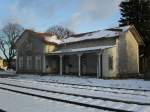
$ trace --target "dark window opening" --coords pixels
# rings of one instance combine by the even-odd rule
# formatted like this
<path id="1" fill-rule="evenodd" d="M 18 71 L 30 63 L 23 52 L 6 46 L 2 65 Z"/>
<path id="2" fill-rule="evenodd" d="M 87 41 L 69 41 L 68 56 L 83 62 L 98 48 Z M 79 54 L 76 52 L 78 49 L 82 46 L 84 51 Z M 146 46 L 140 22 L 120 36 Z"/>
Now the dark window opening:
<path id="1" fill-rule="evenodd" d="M 113 56 L 109 56 L 108 61 L 109 66 L 109 70 L 113 70 Z"/>

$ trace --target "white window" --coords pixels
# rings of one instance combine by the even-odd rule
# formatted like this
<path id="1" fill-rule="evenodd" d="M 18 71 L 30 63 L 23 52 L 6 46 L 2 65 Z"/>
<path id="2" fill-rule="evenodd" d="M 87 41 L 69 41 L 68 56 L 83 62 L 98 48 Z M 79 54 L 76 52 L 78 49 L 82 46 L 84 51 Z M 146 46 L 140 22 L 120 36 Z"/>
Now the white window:
<path id="1" fill-rule="evenodd" d="M 19 57 L 19 69 L 23 69 L 23 57 L 21 57 L 23 56 Z"/>
<path id="2" fill-rule="evenodd" d="M 35 59 L 35 69 L 37 70 L 41 70 L 41 56 L 36 56 Z"/>
<path id="3" fill-rule="evenodd" d="M 32 69 L 32 56 L 27 56 L 27 69 Z"/>

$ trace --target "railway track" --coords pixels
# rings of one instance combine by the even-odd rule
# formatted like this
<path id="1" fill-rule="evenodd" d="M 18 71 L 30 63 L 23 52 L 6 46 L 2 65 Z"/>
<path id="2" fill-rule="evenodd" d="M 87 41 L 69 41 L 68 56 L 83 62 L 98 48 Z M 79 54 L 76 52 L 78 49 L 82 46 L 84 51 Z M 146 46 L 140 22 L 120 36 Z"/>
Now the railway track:
<path id="1" fill-rule="evenodd" d="M 124 91 L 126 89 L 122 89 L 107 87 L 108 88 L 100 87 L 91 87 L 89 86 L 88 88 L 81 85 L 68 84 L 56 83 L 51 82 L 54 84 L 63 85 L 65 87 L 79 89 L 91 90 L 96 91 L 107 92 L 116 93 L 123 94 L 134 95 L 145 96 L 150 97 L 150 91 L 135 91 L 139 93 L 135 93 L 134 90 L 129 90 L 131 89 Z M 49 84 L 51 83 L 50 81 Z M 110 90 L 111 89 L 113 90 Z"/>
<path id="2" fill-rule="evenodd" d="M 94 108 L 99 109 L 111 111 L 122 112 L 133 112 L 132 108 L 131 110 L 127 108 L 126 109 L 122 108 L 114 107 L 113 108 L 103 104 L 107 103 L 106 104 L 115 105 L 124 105 L 121 107 L 127 106 L 131 107 L 137 105 L 137 108 L 139 108 L 143 106 L 145 107 L 150 106 L 150 104 L 148 103 L 132 102 L 116 100 L 117 99 L 112 99 L 99 97 L 95 97 L 84 95 L 75 94 L 71 93 L 67 93 L 54 91 L 43 89 L 42 89 L 31 87 L 17 85 L 5 83 L 0 83 L 0 89 L 1 89 L 17 93 L 33 96 L 46 99 L 57 101 L 61 102 L 68 103 L 76 105 L 80 105 L 81 106 Z M 41 93 L 39 95 L 38 92 L 40 92 Z M 43 94 L 41 94 L 42 91 Z"/>
<path id="3" fill-rule="evenodd" d="M 110 98 L 106 98 L 97 96 L 84 95 L 78 94 L 73 93 L 63 92 L 52 90 L 38 88 L 26 86 L 22 86 L 13 84 L 4 83 L 0 82 L 0 84 L 4 84 L 5 85 L 17 87 L 22 88 L 28 89 L 41 91 L 55 93 L 63 94 L 76 96 L 79 97 L 90 98 L 95 99 L 106 100 L 110 101 L 109 100 L 116 102 L 121 102 L 131 104 L 143 105 L 147 105 L 150 106 L 150 103 L 145 103 L 133 101 L 127 101 Z"/>
<path id="4" fill-rule="evenodd" d="M 50 81 L 42 81 L 36 80 L 36 82 L 42 82 L 50 84 L 57 84 L 62 85 L 66 87 L 78 89 L 92 90 L 94 91 L 109 92 L 117 94 L 117 93 L 122 94 L 137 95 L 141 96 L 145 96 L 150 97 L 150 90 L 132 89 L 125 88 L 113 87 L 98 86 L 86 85 L 73 84 L 67 83 L 58 82 Z M 17 78 L 12 78 L 15 79 Z M 110 90 L 111 89 L 113 90 Z"/>
<path id="5" fill-rule="evenodd" d="M 37 80 L 35 81 L 40 82 L 50 83 L 61 84 L 70 85 L 81 86 L 88 87 L 101 88 L 108 88 L 115 89 L 128 90 L 139 91 L 144 92 L 142 91 L 146 92 L 150 92 L 150 90 L 142 89 L 128 88 L 114 87 L 100 86 L 84 85 L 83 83 L 82 85 L 78 84 L 62 83 L 62 82 L 46 81 L 41 81 Z M 15 79 L 14 77 L 13 79 Z"/>

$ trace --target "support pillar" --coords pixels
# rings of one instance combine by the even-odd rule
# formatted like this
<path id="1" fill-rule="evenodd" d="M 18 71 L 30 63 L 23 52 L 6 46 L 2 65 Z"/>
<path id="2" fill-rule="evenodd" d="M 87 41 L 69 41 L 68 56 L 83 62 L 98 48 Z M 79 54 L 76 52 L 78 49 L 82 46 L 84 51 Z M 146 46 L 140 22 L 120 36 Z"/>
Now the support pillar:
<path id="1" fill-rule="evenodd" d="M 78 76 L 81 76 L 81 58 L 82 54 L 78 54 Z"/>
<path id="2" fill-rule="evenodd" d="M 44 73 L 48 72 L 46 70 L 46 59 L 44 58 L 46 58 L 44 54 L 43 55 L 43 73 Z"/>
<path id="3" fill-rule="evenodd" d="M 18 54 L 18 50 L 16 53 L 16 72 L 18 72 L 19 68 L 19 61 Z"/>
<path id="4" fill-rule="evenodd" d="M 64 74 L 63 73 L 63 59 L 62 61 L 63 55 L 60 55 L 60 75 Z"/>
<path id="5" fill-rule="evenodd" d="M 102 62 L 101 57 L 102 53 L 98 53 L 97 56 L 97 61 L 98 59 L 97 64 L 97 78 L 100 78 L 102 76 L 101 71 L 102 71 L 101 68 L 102 68 L 101 65 Z"/>

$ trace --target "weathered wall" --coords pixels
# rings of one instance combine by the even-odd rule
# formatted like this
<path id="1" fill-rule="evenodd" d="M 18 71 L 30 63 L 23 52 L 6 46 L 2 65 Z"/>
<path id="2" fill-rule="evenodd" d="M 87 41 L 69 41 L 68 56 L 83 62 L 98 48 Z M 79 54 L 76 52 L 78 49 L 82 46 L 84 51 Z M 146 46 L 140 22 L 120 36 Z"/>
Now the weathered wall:
<path id="1" fill-rule="evenodd" d="M 136 40 L 134 38 L 131 32 L 129 31 L 125 32 L 127 33 L 122 34 L 120 38 L 119 39 L 119 47 L 118 51 L 119 57 L 119 76 L 122 77 L 135 77 L 139 72 L 139 59 L 138 44 Z"/>
<path id="2" fill-rule="evenodd" d="M 44 51 L 46 53 L 50 53 L 55 50 L 56 50 L 56 45 L 51 45 L 53 44 L 49 45 L 47 44 L 46 46 L 45 44 Z"/>
<path id="3" fill-rule="evenodd" d="M 3 61 L 3 59 L 0 59 L 0 68 L 4 68 Z"/>
<path id="4" fill-rule="evenodd" d="M 139 73 L 139 50 L 137 41 L 135 40 L 131 32 L 129 32 L 126 34 L 127 44 L 127 50 L 128 62 L 127 66 L 128 64 L 128 73 Z"/>
<path id="5" fill-rule="evenodd" d="M 46 56 L 46 60 L 45 64 L 46 68 L 46 72 L 44 73 L 48 73 L 53 74 L 53 73 L 58 74 L 59 72 L 59 67 L 60 69 L 59 62 L 59 56 L 55 56 L 51 55 L 53 56 Z"/>
<path id="6" fill-rule="evenodd" d="M 41 64 L 43 60 L 42 59 L 43 49 L 44 45 L 38 38 L 31 34 L 25 33 L 27 34 L 24 34 L 20 43 L 22 44 L 18 46 L 17 51 L 17 73 L 31 73 L 42 72 L 42 65 L 39 65 L 41 69 L 39 70 L 38 70 L 34 67 L 36 66 L 35 63 L 35 57 L 37 56 L 41 56 Z M 31 64 L 32 62 L 32 64 L 30 69 L 27 69 L 27 56 L 31 56 L 32 58 Z M 24 65 L 22 69 L 20 68 L 19 67 L 19 57 L 23 57 L 23 65 Z"/>
<path id="7" fill-rule="evenodd" d="M 102 77 L 105 78 L 113 78 L 117 77 L 117 66 L 118 60 L 116 59 L 117 57 L 117 47 L 116 46 L 111 48 L 106 49 L 103 51 L 102 60 Z M 113 68 L 114 69 L 109 69 L 109 57 L 112 57 L 113 66 L 112 64 Z"/>

